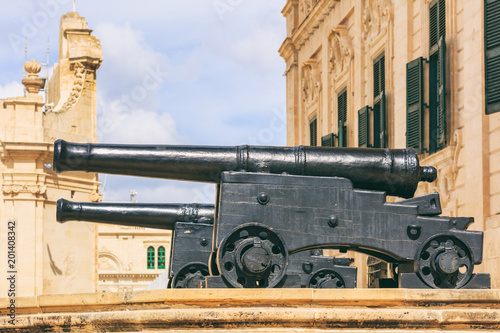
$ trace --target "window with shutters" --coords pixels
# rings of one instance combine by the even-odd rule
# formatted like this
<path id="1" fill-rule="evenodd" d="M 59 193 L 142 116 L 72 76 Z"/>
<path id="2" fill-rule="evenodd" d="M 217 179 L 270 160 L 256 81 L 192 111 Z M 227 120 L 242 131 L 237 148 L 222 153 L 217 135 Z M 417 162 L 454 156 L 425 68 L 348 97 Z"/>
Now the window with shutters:
<path id="1" fill-rule="evenodd" d="M 150 246 L 147 250 L 147 269 L 154 269 L 155 267 L 155 252 L 154 247 Z"/>
<path id="2" fill-rule="evenodd" d="M 339 92 L 337 97 L 338 99 L 338 147 L 347 147 L 347 128 L 346 124 L 347 120 L 347 87 Z"/>
<path id="3" fill-rule="evenodd" d="M 385 53 L 382 53 L 374 59 L 373 66 L 373 107 L 366 106 L 358 110 L 358 147 L 370 147 L 383 148 L 387 147 L 386 114 L 387 115 L 385 99 Z"/>
<path id="4" fill-rule="evenodd" d="M 407 103 L 406 141 L 406 147 L 415 149 L 420 155 L 424 150 L 424 130 L 423 126 L 424 122 L 424 85 L 423 76 L 424 78 L 423 67 L 424 59 L 420 57 L 407 64 L 406 68 L 407 76 L 407 95 L 406 99 Z"/>
<path id="5" fill-rule="evenodd" d="M 429 152 L 432 153 L 438 151 L 446 146 L 446 63 L 446 49 L 445 45 L 446 27 L 446 15 L 445 0 L 435 0 L 430 3 L 429 12 L 429 39 L 430 43 L 429 62 L 429 121 Z"/>
<path id="6" fill-rule="evenodd" d="M 366 148 L 371 147 L 370 140 L 370 116 L 369 112 L 373 109 L 367 105 L 358 111 L 358 146 Z"/>
<path id="7" fill-rule="evenodd" d="M 166 263 L 165 256 L 165 248 L 162 246 L 161 245 L 158 249 L 158 269 L 164 269 L 165 267 L 165 261 Z"/>
<path id="8" fill-rule="evenodd" d="M 374 60 L 373 95 L 374 104 L 373 109 L 373 147 L 380 148 L 384 148 L 387 146 L 386 131 L 386 118 L 385 95 L 385 54 L 383 53 Z"/>
<path id="9" fill-rule="evenodd" d="M 333 133 L 329 133 L 321 138 L 321 146 L 328 147 L 334 147 L 335 145 L 335 139 L 337 136 Z"/>
<path id="10" fill-rule="evenodd" d="M 310 146 L 317 146 L 317 119 L 315 116 L 310 122 L 309 126 L 310 140 Z"/>
<path id="11" fill-rule="evenodd" d="M 447 142 L 446 84 L 446 45 L 445 41 L 446 31 L 446 13 L 445 0 L 433 0 L 429 5 L 429 43 L 430 47 L 428 60 L 421 57 L 407 63 L 407 118 L 406 141 L 407 147 L 413 148 L 419 153 L 427 152 L 432 153 L 444 148 Z M 428 62 L 429 77 L 428 86 L 428 105 L 424 101 L 424 62 Z M 428 143 L 426 148 L 424 137 L 428 137 Z M 424 124 L 428 124 L 427 131 Z"/>
<path id="12" fill-rule="evenodd" d="M 485 12 L 484 16 L 485 46 L 485 84 L 486 106 L 486 114 L 491 114 L 500 111 L 500 0 L 485 0 L 484 3 Z"/>

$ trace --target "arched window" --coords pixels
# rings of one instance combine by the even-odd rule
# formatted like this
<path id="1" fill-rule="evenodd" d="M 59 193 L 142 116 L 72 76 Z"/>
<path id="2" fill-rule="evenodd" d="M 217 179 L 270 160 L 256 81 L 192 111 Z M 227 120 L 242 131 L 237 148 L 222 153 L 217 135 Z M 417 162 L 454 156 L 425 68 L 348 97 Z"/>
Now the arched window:
<path id="1" fill-rule="evenodd" d="M 154 247 L 150 246 L 147 250 L 147 269 L 154 269 L 155 267 L 155 252 Z"/>
<path id="2" fill-rule="evenodd" d="M 158 269 L 164 269 L 165 267 L 165 248 L 162 246 L 161 245 L 158 249 Z"/>

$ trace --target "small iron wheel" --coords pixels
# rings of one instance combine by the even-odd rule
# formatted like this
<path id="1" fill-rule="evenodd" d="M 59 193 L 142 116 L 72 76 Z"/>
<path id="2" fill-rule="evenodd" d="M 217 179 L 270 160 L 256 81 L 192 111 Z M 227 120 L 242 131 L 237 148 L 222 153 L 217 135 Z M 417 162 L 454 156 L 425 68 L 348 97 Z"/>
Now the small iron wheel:
<path id="1" fill-rule="evenodd" d="M 288 265 L 288 252 L 282 238 L 275 232 L 264 225 L 256 223 L 247 223 L 236 228 L 226 237 L 223 240 L 219 247 L 217 261 L 219 271 L 229 284 L 236 288 L 273 288 L 283 279 Z"/>
<path id="2" fill-rule="evenodd" d="M 334 270 L 329 268 L 320 269 L 312 274 L 309 279 L 307 285 L 308 288 L 326 289 L 337 288 L 345 288 L 345 284 L 344 280 L 341 275 Z"/>
<path id="3" fill-rule="evenodd" d="M 189 263 L 181 268 L 177 274 L 173 278 L 171 284 L 172 288 L 198 288 L 198 281 L 205 281 L 205 277 L 209 275 L 208 265 L 201 263 Z"/>
<path id="4" fill-rule="evenodd" d="M 418 264 L 418 275 L 421 280 L 431 288 L 440 289 L 457 289 L 461 288 L 467 284 L 472 276 L 474 265 L 473 255 L 469 247 L 463 241 L 452 235 L 435 235 L 422 244 L 420 248 L 417 252 L 416 260 Z"/>

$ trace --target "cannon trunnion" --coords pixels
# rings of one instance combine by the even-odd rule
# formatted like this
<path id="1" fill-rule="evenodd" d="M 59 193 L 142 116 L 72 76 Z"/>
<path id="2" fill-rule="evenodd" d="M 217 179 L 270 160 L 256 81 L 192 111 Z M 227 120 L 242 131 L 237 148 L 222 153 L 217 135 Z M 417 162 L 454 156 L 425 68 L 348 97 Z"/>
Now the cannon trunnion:
<path id="1" fill-rule="evenodd" d="M 396 268 L 394 284 L 403 288 L 490 288 L 489 274 L 473 274 L 474 266 L 482 262 L 483 232 L 466 230 L 474 218 L 442 216 L 438 193 L 412 198 L 419 181 L 434 181 L 437 171 L 431 167 L 421 167 L 413 150 L 299 147 L 220 147 L 130 146 L 68 143 L 60 140 L 55 142 L 54 167 L 56 171 L 87 171 L 218 183 L 217 203 L 213 223 L 174 222 L 172 259 L 187 248 L 195 251 L 177 258 L 188 258 L 187 267 L 180 267 L 172 281 L 172 287 L 191 287 L 195 286 L 249 288 L 294 287 L 335 288 L 356 287 L 356 267 L 349 267 L 350 259 L 325 258 L 312 250 L 330 249 L 349 250 L 365 253 L 393 264 Z M 204 250 L 199 251 L 199 239 L 177 231 L 196 225 L 196 232 L 205 235 Z M 386 193 L 408 199 L 393 203 L 386 202 Z"/>

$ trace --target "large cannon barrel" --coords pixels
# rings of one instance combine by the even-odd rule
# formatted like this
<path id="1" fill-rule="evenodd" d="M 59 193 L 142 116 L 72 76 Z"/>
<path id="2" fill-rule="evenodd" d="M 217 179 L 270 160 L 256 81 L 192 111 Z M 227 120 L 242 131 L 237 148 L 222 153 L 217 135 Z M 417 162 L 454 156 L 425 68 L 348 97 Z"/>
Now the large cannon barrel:
<path id="1" fill-rule="evenodd" d="M 205 204 L 158 204 L 136 203 L 102 203 L 74 202 L 63 199 L 57 200 L 57 213 L 56 218 L 58 222 L 75 221 L 84 221 L 127 226 L 145 227 L 149 228 L 173 230 L 176 222 L 191 222 L 198 223 L 213 224 L 214 218 L 214 206 Z"/>
<path id="2" fill-rule="evenodd" d="M 222 171 L 266 172 L 279 174 L 284 173 L 299 175 L 337 177 L 344 177 L 350 179 L 356 188 L 385 191 L 389 194 L 408 198 L 413 196 L 419 181 L 435 181 L 437 173 L 434 167 L 421 167 L 416 152 L 410 149 L 380 149 L 307 147 L 303 146 L 287 147 L 244 146 L 228 147 L 186 146 L 121 145 L 81 143 L 72 143 L 57 139 L 54 146 L 54 160 L 53 167 L 56 172 L 71 171 L 81 171 L 163 178 L 170 179 L 219 183 Z"/>

